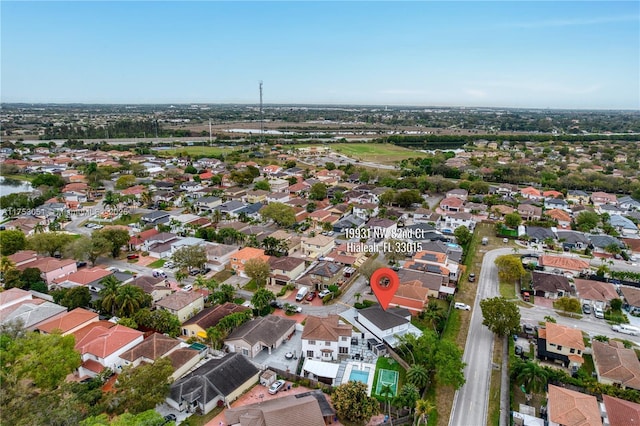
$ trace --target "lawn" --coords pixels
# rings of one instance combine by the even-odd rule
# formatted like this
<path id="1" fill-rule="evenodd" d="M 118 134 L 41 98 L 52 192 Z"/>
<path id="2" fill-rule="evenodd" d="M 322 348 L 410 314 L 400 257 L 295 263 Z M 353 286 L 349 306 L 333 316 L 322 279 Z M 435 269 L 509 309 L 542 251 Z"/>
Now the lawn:
<path id="1" fill-rule="evenodd" d="M 367 161 L 376 162 L 384 164 L 391 164 L 408 158 L 423 157 L 428 155 L 425 153 L 396 146 L 392 144 L 356 143 L 342 143 L 338 144 L 332 144 L 328 145 L 333 151 L 361 161 Z M 305 145 L 296 145 L 296 147 L 304 147 L 315 146 L 310 144 Z"/>
<path id="2" fill-rule="evenodd" d="M 237 149 L 238 148 L 227 147 L 192 146 L 184 146 L 182 147 L 176 147 L 175 149 L 165 150 L 159 150 L 155 149 L 154 151 L 161 156 L 174 156 L 178 153 L 186 152 L 192 156 L 210 156 L 222 154 L 227 154 Z"/>
<path id="3" fill-rule="evenodd" d="M 372 396 L 380 401 L 385 401 L 384 397 L 380 395 L 375 394 L 378 378 L 380 368 L 381 369 L 396 371 L 399 373 L 397 388 L 399 390 L 405 382 L 406 371 L 400 364 L 391 358 L 381 357 L 377 360 L 373 383 Z"/>
<path id="4" fill-rule="evenodd" d="M 158 268 L 163 267 L 166 261 L 166 259 L 159 259 L 147 265 L 147 267 L 154 268 Z"/>
<path id="5" fill-rule="evenodd" d="M 234 272 L 230 269 L 223 269 L 225 270 L 221 271 L 213 276 L 213 277 L 218 283 L 222 283 L 232 276 Z"/>

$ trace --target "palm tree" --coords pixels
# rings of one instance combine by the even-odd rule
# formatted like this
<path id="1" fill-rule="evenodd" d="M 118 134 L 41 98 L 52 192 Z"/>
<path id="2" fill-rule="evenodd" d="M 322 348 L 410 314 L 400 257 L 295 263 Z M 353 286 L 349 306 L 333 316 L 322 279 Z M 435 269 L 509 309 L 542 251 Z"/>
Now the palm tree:
<path id="1" fill-rule="evenodd" d="M 124 285 L 119 288 L 115 300 L 118 310 L 119 316 L 130 317 L 141 308 L 144 307 L 147 296 L 141 288 L 131 285 Z"/>
<path id="2" fill-rule="evenodd" d="M 103 286 L 103 288 L 100 292 L 101 299 L 100 300 L 100 306 L 102 310 L 108 312 L 113 316 L 115 311 L 116 305 L 116 298 L 121 282 L 113 275 L 109 275 L 101 280 L 100 282 Z"/>
<path id="3" fill-rule="evenodd" d="M 181 269 L 175 273 L 175 279 L 179 282 L 177 283 L 182 283 L 188 276 L 187 272 L 185 270 Z"/>
<path id="4" fill-rule="evenodd" d="M 0 259 L 0 272 L 3 277 L 4 277 L 7 272 L 15 268 L 15 263 L 12 261 L 6 256 L 2 256 Z"/>
<path id="5" fill-rule="evenodd" d="M 547 371 L 537 363 L 529 361 L 521 365 L 517 372 L 516 378 L 516 382 L 522 385 L 527 394 L 536 393 L 541 391 L 546 387 L 548 378 Z"/>
<path id="6" fill-rule="evenodd" d="M 149 206 L 153 203 L 153 195 L 151 191 L 146 191 L 141 194 L 141 201 L 144 205 Z"/>
<path id="7" fill-rule="evenodd" d="M 429 370 L 424 365 L 420 364 L 413 364 L 406 373 L 407 381 L 420 389 L 425 389 L 430 381 L 430 377 Z"/>
<path id="8" fill-rule="evenodd" d="M 416 401 L 416 405 L 415 409 L 416 419 L 415 426 L 422 424 L 428 425 L 428 421 L 429 413 L 436 408 L 432 402 L 428 400 L 421 399 Z"/>
<path id="9" fill-rule="evenodd" d="M 361 297 L 362 296 L 361 293 L 357 292 L 354 295 L 355 300 L 356 298 L 356 303 L 359 303 L 359 300 Z"/>
<path id="10" fill-rule="evenodd" d="M 202 275 L 198 275 L 193 283 L 195 287 L 200 288 L 207 287 L 207 281 Z"/>
<path id="11" fill-rule="evenodd" d="M 390 384 L 384 384 L 381 388 L 380 394 L 385 400 L 387 407 L 389 424 L 392 426 L 391 412 L 390 409 L 391 408 L 389 396 L 393 396 L 393 391 Z"/>
<path id="12" fill-rule="evenodd" d="M 33 231 L 35 233 L 41 233 L 45 231 L 45 227 L 43 223 L 41 221 L 34 226 Z"/>

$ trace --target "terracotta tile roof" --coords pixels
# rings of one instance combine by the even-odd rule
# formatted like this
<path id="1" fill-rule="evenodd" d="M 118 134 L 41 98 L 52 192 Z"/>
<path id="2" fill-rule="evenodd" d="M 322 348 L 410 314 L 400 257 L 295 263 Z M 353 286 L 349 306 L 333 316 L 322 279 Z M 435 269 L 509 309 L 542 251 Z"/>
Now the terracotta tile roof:
<path id="1" fill-rule="evenodd" d="M 548 396 L 548 404 L 549 420 L 555 423 L 565 426 L 602 426 L 599 408 L 596 397 L 552 385 L 549 385 Z"/>
<path id="2" fill-rule="evenodd" d="M 574 271 L 581 271 L 589 268 L 589 263 L 585 261 L 573 258 L 561 256 L 544 255 L 540 257 L 540 262 L 542 266 Z"/>
<path id="3" fill-rule="evenodd" d="M 632 251 L 636 252 L 640 252 L 640 239 L 626 238 L 622 240 Z"/>
<path id="4" fill-rule="evenodd" d="M 352 326 L 345 324 L 340 324 L 338 315 L 330 315 L 326 317 L 307 316 L 305 326 L 302 335 L 302 339 L 317 340 L 332 341 L 337 342 L 340 336 L 351 336 L 352 330 Z"/>
<path id="5" fill-rule="evenodd" d="M 594 340 L 593 339 L 592 346 L 594 363 L 601 379 L 605 378 L 626 387 L 640 390 L 640 364 L 634 350 L 624 348 L 623 343 L 612 340 L 606 343 Z"/>
<path id="6" fill-rule="evenodd" d="M 77 343 L 82 339 L 88 334 L 95 328 L 100 327 L 106 329 L 114 327 L 115 325 L 114 323 L 104 320 L 93 322 L 78 330 L 72 333 L 74 336 Z"/>
<path id="7" fill-rule="evenodd" d="M 24 265 L 19 266 L 18 269 L 35 268 L 39 269 L 45 273 L 53 271 L 57 269 L 61 269 L 68 265 L 75 264 L 75 260 L 71 259 L 59 259 L 51 257 L 45 257 L 37 260 Z"/>
<path id="8" fill-rule="evenodd" d="M 240 250 L 237 253 L 233 254 L 233 258 L 240 260 L 248 260 L 253 258 L 264 257 L 264 251 L 265 250 L 251 247 L 245 247 Z"/>
<path id="9" fill-rule="evenodd" d="M 169 337 L 159 333 L 153 333 L 153 334 L 131 349 L 121 354 L 120 358 L 127 361 L 133 362 L 138 359 L 143 358 L 152 361 L 160 358 L 181 344 L 179 340 Z"/>
<path id="10" fill-rule="evenodd" d="M 110 328 L 99 327 L 95 327 L 81 339 L 76 342 L 75 348 L 82 354 L 88 353 L 101 358 L 105 358 L 124 346 L 143 336 L 142 332 L 120 325 L 116 325 Z"/>
<path id="11" fill-rule="evenodd" d="M 444 199 L 439 204 L 441 208 L 445 206 L 449 207 L 450 208 L 461 208 L 465 201 L 457 197 L 448 197 Z"/>
<path id="12" fill-rule="evenodd" d="M 574 284 L 576 288 L 577 295 L 582 299 L 608 302 L 619 297 L 613 284 L 596 281 L 580 279 L 575 279 Z"/>
<path id="13" fill-rule="evenodd" d="M 570 222 L 571 220 L 571 216 L 566 211 L 558 209 L 551 209 L 545 212 L 545 213 L 552 218 L 563 222 Z"/>
<path id="14" fill-rule="evenodd" d="M 97 374 L 101 373 L 105 368 L 103 365 L 96 361 L 92 359 L 88 359 L 82 363 L 82 367 Z"/>
<path id="15" fill-rule="evenodd" d="M 585 348 L 581 330 L 561 325 L 555 323 L 547 322 L 546 325 L 546 338 L 548 343 L 553 343 L 557 345 L 573 348 L 583 352 Z"/>
<path id="16" fill-rule="evenodd" d="M 36 259 L 37 257 L 37 252 L 36 252 L 32 250 L 24 250 L 16 253 L 7 257 L 15 264 L 18 264 L 31 259 Z"/>
<path id="17" fill-rule="evenodd" d="M 98 314 L 82 308 L 78 308 L 66 313 L 61 316 L 45 322 L 39 325 L 38 328 L 41 332 L 52 333 L 55 329 L 60 330 L 63 334 L 81 325 L 98 319 Z"/>
<path id="18" fill-rule="evenodd" d="M 75 283 L 81 285 L 86 285 L 92 282 L 96 281 L 113 274 L 113 272 L 104 269 L 99 267 L 92 268 L 85 268 L 73 273 L 63 277 L 57 278 L 52 281 L 57 284 L 67 281 Z"/>
<path id="19" fill-rule="evenodd" d="M 137 245 L 141 244 L 149 238 L 155 235 L 159 234 L 159 232 L 156 228 L 152 228 L 152 229 L 144 231 L 131 237 L 129 244 L 133 245 Z"/>
<path id="20" fill-rule="evenodd" d="M 610 426 L 619 426 L 640 425 L 640 404 L 635 403 L 603 394 L 603 400 L 606 410 Z"/>
<path id="21" fill-rule="evenodd" d="M 526 195 L 539 197 L 541 196 L 541 192 L 537 189 L 532 187 L 527 187 L 520 190 L 521 193 Z"/>
<path id="22" fill-rule="evenodd" d="M 561 192 L 553 190 L 547 190 L 549 191 L 544 191 L 543 194 L 544 197 L 563 198 L 564 196 Z"/>

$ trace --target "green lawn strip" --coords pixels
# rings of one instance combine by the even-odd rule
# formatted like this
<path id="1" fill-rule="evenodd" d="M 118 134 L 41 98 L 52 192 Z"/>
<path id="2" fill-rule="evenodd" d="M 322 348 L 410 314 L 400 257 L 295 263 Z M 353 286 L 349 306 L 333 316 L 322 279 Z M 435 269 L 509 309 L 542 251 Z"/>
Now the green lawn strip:
<path id="1" fill-rule="evenodd" d="M 154 268 L 158 268 L 163 267 L 166 261 L 165 259 L 159 259 L 147 265 L 147 267 Z"/>

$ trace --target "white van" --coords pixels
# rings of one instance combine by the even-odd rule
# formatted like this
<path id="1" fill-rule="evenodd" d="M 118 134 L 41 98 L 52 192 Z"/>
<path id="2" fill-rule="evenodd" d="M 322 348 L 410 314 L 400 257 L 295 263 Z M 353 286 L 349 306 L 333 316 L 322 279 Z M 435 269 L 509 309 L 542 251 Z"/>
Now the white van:
<path id="1" fill-rule="evenodd" d="M 302 286 L 298 291 L 296 297 L 296 301 L 300 302 L 301 301 L 304 299 L 307 294 L 310 288 Z"/>
<path id="2" fill-rule="evenodd" d="M 620 324 L 618 325 L 614 325 L 612 326 L 612 330 L 618 332 L 635 336 L 640 334 L 640 329 L 636 327 L 630 325 L 624 324 Z"/>

